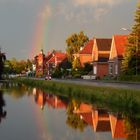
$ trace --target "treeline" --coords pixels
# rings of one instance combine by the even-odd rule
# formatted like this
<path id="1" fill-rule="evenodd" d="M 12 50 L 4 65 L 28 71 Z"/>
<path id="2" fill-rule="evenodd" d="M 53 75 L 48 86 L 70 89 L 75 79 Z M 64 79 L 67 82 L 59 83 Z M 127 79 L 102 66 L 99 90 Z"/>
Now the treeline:
<path id="1" fill-rule="evenodd" d="M 28 59 L 26 60 L 17 60 L 14 58 L 10 60 L 6 60 L 4 64 L 4 68 L 3 73 L 6 74 L 20 74 L 25 73 L 30 70 L 31 72 L 32 68 L 32 65 L 33 61 Z"/>

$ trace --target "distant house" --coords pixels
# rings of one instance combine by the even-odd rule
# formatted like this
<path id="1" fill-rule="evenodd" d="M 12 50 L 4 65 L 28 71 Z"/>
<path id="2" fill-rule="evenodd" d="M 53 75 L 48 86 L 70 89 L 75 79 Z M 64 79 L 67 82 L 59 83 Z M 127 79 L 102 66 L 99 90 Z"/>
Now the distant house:
<path id="1" fill-rule="evenodd" d="M 120 74 L 122 62 L 126 46 L 127 41 L 127 37 L 129 36 L 125 35 L 114 35 L 112 39 L 111 49 L 109 59 L 109 74 L 113 76 L 118 75 Z"/>
<path id="2" fill-rule="evenodd" d="M 45 75 L 46 73 L 46 64 L 45 53 L 44 55 L 43 50 L 41 50 L 39 54 L 36 56 L 35 56 L 34 60 L 35 58 L 35 65 L 36 69 L 35 76 L 37 77 L 41 77 Z"/>
<path id="3" fill-rule="evenodd" d="M 66 54 L 59 51 L 53 51 L 53 52 L 48 54 L 46 57 L 46 62 L 47 70 L 48 74 L 52 72 L 50 71 L 54 70 L 52 69 L 55 68 L 61 63 L 65 60 L 66 60 Z"/>
<path id="4" fill-rule="evenodd" d="M 108 63 L 110 52 L 111 47 L 111 43 L 112 39 L 94 39 L 93 52 L 92 51 L 93 61 L 93 74 L 97 77 L 101 78 L 105 76 L 106 75 L 108 75 Z"/>
<path id="5" fill-rule="evenodd" d="M 83 48 L 79 53 L 79 58 L 82 66 L 84 66 L 85 63 L 92 63 L 92 54 L 93 44 L 94 42 L 92 38 L 90 41 L 89 39 L 89 41 Z"/>

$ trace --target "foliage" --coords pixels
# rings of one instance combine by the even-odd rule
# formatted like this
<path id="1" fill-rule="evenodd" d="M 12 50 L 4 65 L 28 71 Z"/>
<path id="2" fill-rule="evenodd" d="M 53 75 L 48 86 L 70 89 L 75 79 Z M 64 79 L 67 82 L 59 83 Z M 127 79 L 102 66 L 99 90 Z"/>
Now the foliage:
<path id="1" fill-rule="evenodd" d="M 93 67 L 93 65 L 89 63 L 85 63 L 84 66 L 83 70 L 85 73 L 86 74 L 87 74 L 92 71 Z"/>
<path id="2" fill-rule="evenodd" d="M 57 78 L 61 78 L 62 77 L 62 73 L 60 68 L 58 67 L 57 67 L 53 70 L 52 77 Z"/>
<path id="3" fill-rule="evenodd" d="M 77 69 L 81 68 L 81 66 L 80 59 L 75 57 L 72 63 L 72 68 L 76 70 Z"/>
<path id="4" fill-rule="evenodd" d="M 82 47 L 86 44 L 84 43 L 87 43 L 89 39 L 88 38 L 85 34 L 84 36 L 84 32 L 82 31 L 78 34 L 75 33 L 73 34 L 69 37 L 68 37 L 66 41 L 67 47 L 67 49 L 66 50 L 69 61 L 72 62 L 73 60 L 73 54 L 75 54 L 79 52 L 80 51 L 80 47 Z"/>
<path id="5" fill-rule="evenodd" d="M 14 73 L 15 74 L 19 74 L 24 72 L 24 73 L 28 70 L 32 70 L 32 61 L 28 59 L 27 61 L 23 60 L 21 60 L 19 61 L 14 58 L 13 59 L 5 61 L 5 66 L 6 66 L 4 70 L 5 75 L 6 74 L 10 74 Z"/>
<path id="6" fill-rule="evenodd" d="M 5 54 L 1 52 L 1 49 L 0 52 L 0 80 L 2 77 L 1 78 L 4 68 L 4 62 L 6 59 L 6 58 Z"/>
<path id="7" fill-rule="evenodd" d="M 132 75 L 136 74 L 140 74 L 140 2 L 139 4 L 136 11 L 135 16 L 135 23 L 132 28 L 132 32 L 130 34 L 128 38 L 128 41 L 125 53 L 123 62 L 122 63 L 122 71 L 126 74 Z"/>

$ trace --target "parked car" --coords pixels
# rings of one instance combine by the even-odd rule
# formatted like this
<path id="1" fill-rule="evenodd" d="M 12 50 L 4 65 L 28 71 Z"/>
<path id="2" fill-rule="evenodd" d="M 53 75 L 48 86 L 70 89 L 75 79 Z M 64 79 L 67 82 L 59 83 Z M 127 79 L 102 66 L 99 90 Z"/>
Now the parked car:
<path id="1" fill-rule="evenodd" d="M 45 80 L 51 80 L 51 75 L 47 75 L 45 78 Z"/>

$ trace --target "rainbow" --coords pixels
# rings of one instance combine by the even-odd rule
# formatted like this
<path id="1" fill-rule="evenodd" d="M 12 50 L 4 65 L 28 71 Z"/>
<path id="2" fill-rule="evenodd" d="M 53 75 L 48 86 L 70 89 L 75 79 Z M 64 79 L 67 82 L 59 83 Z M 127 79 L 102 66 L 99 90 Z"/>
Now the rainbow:
<path id="1" fill-rule="evenodd" d="M 48 37 L 50 26 L 51 25 L 50 22 L 51 22 L 48 14 L 45 13 L 50 12 L 45 10 L 49 10 L 51 9 L 47 9 L 47 8 L 49 4 L 48 1 L 43 8 L 40 9 L 42 10 L 38 13 L 41 14 L 37 17 L 37 21 L 35 26 L 35 30 L 33 34 L 31 46 L 31 49 L 28 56 L 31 59 L 33 59 L 35 56 L 36 55 L 40 52 L 41 49 L 45 49 L 43 47 L 45 46 L 46 47 Z M 54 4 L 54 1 L 52 1 L 50 2 L 51 6 Z"/>

